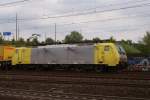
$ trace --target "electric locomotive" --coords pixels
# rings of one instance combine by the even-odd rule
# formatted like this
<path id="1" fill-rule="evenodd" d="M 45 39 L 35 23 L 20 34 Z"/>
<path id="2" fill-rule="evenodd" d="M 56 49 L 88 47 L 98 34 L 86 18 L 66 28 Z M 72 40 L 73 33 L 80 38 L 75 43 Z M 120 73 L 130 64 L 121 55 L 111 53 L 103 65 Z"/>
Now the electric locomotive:
<path id="1" fill-rule="evenodd" d="M 16 48 L 14 53 L 12 57 L 12 65 L 14 66 L 29 67 L 27 66 L 41 67 L 41 68 L 45 66 L 49 68 L 72 69 L 79 69 L 77 70 L 84 69 L 93 69 L 97 71 L 99 71 L 109 69 L 120 69 L 126 67 L 127 67 L 127 58 L 125 50 L 123 49 L 121 45 L 119 45 L 112 43 L 96 43 L 98 44 L 86 45 L 77 44 L 71 45 L 57 45 L 41 46 L 34 48 L 29 48 L 25 47 L 21 48 Z"/>

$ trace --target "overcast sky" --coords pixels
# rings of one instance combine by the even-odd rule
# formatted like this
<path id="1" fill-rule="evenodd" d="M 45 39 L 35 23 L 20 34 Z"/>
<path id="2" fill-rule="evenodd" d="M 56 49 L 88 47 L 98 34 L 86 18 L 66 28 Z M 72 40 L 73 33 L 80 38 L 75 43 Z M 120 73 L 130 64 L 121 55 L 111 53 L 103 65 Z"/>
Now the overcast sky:
<path id="1" fill-rule="evenodd" d="M 9 6 L 2 6 L 0 5 L 0 32 L 7 32 L 9 31 L 15 33 L 15 20 L 16 12 L 18 15 L 18 19 L 29 19 L 27 20 L 19 20 L 19 24 L 20 36 L 26 38 L 30 37 L 33 33 L 41 34 L 40 41 L 44 40 L 45 36 L 50 37 L 54 39 L 54 33 L 55 27 L 54 29 L 55 24 L 53 23 L 56 23 L 57 29 L 57 39 L 60 40 L 64 39 L 64 37 L 72 31 L 76 30 L 77 31 L 81 32 L 86 39 L 91 39 L 94 37 L 98 37 L 102 39 L 107 39 L 111 37 L 112 36 L 118 40 L 125 39 L 132 39 L 133 41 L 137 41 L 139 40 L 144 36 L 145 32 L 150 30 L 150 11 L 149 13 L 150 8 L 150 4 L 144 6 L 142 4 L 146 4 L 150 3 L 150 0 L 32 0 L 30 1 Z M 18 0 L 0 0 L 0 4 L 4 4 L 5 3 L 17 1 Z M 56 18 L 43 19 L 39 20 L 29 20 L 32 19 L 47 18 L 48 16 L 51 17 L 56 17 Z M 78 16 L 57 17 L 57 16 L 74 15 L 75 15 L 78 14 Z M 123 7 L 130 7 L 128 8 L 130 9 L 113 10 L 116 9 L 125 8 Z M 133 7 L 138 5 L 142 5 L 143 6 L 140 7 Z M 13 23 L 8 23 L 8 22 L 12 22 Z"/>

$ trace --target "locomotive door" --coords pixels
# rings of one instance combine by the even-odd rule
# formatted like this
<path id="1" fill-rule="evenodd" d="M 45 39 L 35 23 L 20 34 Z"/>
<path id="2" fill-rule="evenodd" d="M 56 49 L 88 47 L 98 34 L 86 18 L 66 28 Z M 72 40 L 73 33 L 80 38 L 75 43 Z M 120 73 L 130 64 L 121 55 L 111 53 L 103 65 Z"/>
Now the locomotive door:
<path id="1" fill-rule="evenodd" d="M 29 64 L 30 62 L 30 49 L 24 48 L 26 49 L 22 49 L 20 50 L 20 54 L 19 57 L 20 55 L 19 59 L 19 63 L 22 64 Z"/>
<path id="2" fill-rule="evenodd" d="M 16 49 L 15 54 L 13 55 L 12 64 L 14 65 L 23 63 L 22 62 L 22 49 Z"/>
<path id="3" fill-rule="evenodd" d="M 96 53 L 97 57 L 97 63 L 99 64 L 103 64 L 104 62 L 104 56 L 103 47 L 102 46 L 98 46 L 96 52 L 97 50 L 97 55 Z"/>
<path id="4" fill-rule="evenodd" d="M 16 59 L 17 57 L 17 62 L 18 64 L 22 64 L 23 62 L 23 49 L 17 49 L 16 51 L 17 55 Z"/>

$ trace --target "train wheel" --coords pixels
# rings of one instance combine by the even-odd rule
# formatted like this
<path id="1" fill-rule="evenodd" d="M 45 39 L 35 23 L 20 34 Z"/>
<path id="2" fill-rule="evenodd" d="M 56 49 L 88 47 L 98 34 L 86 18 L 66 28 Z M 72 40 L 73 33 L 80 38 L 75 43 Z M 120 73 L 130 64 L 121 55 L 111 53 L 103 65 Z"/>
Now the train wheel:
<path id="1" fill-rule="evenodd" d="M 10 60 L 7 64 L 8 68 L 9 71 L 11 68 L 11 63 Z"/>
<path id="2" fill-rule="evenodd" d="M 94 69 L 97 73 L 98 71 L 98 73 L 103 71 L 102 68 L 102 66 L 95 66 Z"/>
<path id="3" fill-rule="evenodd" d="M 8 68 L 7 63 L 9 62 L 5 62 L 4 65 L 4 70 L 8 70 Z"/>
<path id="4" fill-rule="evenodd" d="M 1 68 L 0 69 L 3 70 L 3 62 L 1 62 Z"/>
<path id="5" fill-rule="evenodd" d="M 1 66 L 2 70 L 5 70 L 5 62 L 2 62 L 2 68 Z"/>
<path id="6" fill-rule="evenodd" d="M 103 68 L 104 72 L 108 72 L 109 70 L 108 66 L 106 65 L 105 64 Z"/>
<path id="7" fill-rule="evenodd" d="M 108 72 L 108 66 L 106 65 L 99 65 L 95 67 L 95 71 L 98 72 Z"/>
<path id="8" fill-rule="evenodd" d="M 4 61 L 4 67 L 3 65 L 4 69 L 5 70 L 10 70 L 11 68 L 11 62 L 10 61 L 6 61 L 5 63 Z"/>
<path id="9" fill-rule="evenodd" d="M 8 62 L 3 62 L 2 65 L 2 70 L 7 70 L 7 66 L 8 68 L 7 63 Z"/>

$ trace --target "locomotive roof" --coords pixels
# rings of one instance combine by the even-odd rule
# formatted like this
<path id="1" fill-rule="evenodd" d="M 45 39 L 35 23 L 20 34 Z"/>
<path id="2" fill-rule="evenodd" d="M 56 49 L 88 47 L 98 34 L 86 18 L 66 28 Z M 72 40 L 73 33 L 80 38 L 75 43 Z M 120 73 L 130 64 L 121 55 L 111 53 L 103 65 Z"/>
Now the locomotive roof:
<path id="1" fill-rule="evenodd" d="M 63 48 L 68 47 L 72 47 L 85 46 L 94 46 L 92 45 L 87 45 L 83 44 L 85 45 L 81 44 L 83 45 L 77 44 L 71 44 L 73 45 L 67 44 L 63 44 L 59 45 L 53 45 L 41 46 L 36 47 L 39 48 L 58 48 L 59 46 L 59 48 L 63 47 L 61 48 L 65 47 Z"/>

